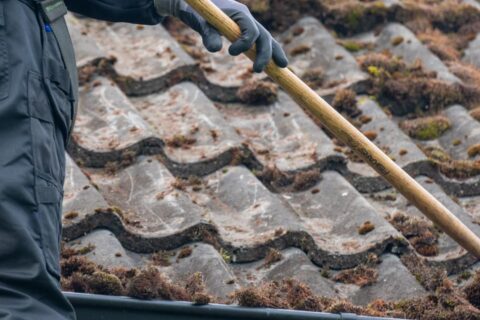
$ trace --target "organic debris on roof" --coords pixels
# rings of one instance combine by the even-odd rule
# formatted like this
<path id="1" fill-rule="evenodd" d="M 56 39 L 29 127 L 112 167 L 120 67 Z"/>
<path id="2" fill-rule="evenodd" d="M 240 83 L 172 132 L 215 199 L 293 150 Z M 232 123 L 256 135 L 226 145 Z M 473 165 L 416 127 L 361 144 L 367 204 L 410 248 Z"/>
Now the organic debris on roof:
<path id="1" fill-rule="evenodd" d="M 255 74 L 247 57 L 229 57 L 226 43 L 221 51 L 212 55 L 203 48 L 200 36 L 175 19 L 166 19 L 164 25 L 138 27 L 120 23 L 112 24 L 71 16 L 67 17 L 76 47 L 81 81 L 81 97 L 77 124 L 69 144 L 62 234 L 69 247 L 63 250 L 62 283 L 65 289 L 82 292 L 129 295 L 145 299 L 179 299 L 201 304 L 213 302 L 331 312 L 351 312 L 368 315 L 428 319 L 478 319 L 478 276 L 467 278 L 477 270 L 476 260 L 424 218 L 346 145 L 333 137 L 313 115 L 300 107 L 263 74 Z M 290 69 L 316 90 L 388 156 L 423 185 L 475 233 L 480 235 L 480 151 L 480 90 L 480 5 L 472 0 L 421 1 L 393 0 L 365 1 L 356 0 L 246 1 L 254 13 L 275 35 L 289 53 Z M 449 282 L 450 276 L 462 281 Z"/>

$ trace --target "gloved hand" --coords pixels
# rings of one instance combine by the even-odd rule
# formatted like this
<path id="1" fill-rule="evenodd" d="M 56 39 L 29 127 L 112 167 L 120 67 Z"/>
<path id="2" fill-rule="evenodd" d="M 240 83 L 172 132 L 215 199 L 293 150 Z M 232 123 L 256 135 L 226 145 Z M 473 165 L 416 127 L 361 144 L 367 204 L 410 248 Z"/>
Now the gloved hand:
<path id="1" fill-rule="evenodd" d="M 241 37 L 229 47 L 229 54 L 236 56 L 246 51 L 256 44 L 257 53 L 253 68 L 254 72 L 262 72 L 271 58 L 280 67 L 285 67 L 289 64 L 287 58 L 280 45 L 260 23 L 255 20 L 246 6 L 233 0 L 212 0 L 212 2 L 222 10 L 239 25 L 242 33 Z M 154 0 L 157 10 L 160 15 L 168 15 L 175 16 L 200 34 L 202 38 L 204 46 L 211 52 L 216 52 L 222 49 L 222 44 L 221 36 L 217 30 L 209 24 L 183 0 Z"/>

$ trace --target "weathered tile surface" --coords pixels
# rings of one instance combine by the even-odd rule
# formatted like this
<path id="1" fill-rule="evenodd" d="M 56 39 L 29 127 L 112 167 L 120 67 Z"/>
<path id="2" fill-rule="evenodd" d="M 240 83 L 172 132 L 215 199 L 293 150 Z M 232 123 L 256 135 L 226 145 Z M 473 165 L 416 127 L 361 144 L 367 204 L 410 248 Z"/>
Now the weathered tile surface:
<path id="1" fill-rule="evenodd" d="M 283 172 L 288 172 L 305 169 L 312 167 L 325 167 L 329 161 L 341 161 L 342 157 L 334 151 L 335 147 L 327 135 L 282 91 L 279 95 L 279 101 L 269 106 L 245 107 L 245 105 L 229 105 L 221 108 L 221 112 L 226 118 L 231 126 L 235 128 L 239 134 L 246 142 L 248 147 L 263 166 L 274 166 Z"/>
<path id="2" fill-rule="evenodd" d="M 131 78 L 135 81 L 147 82 L 162 78 L 171 72 L 181 68 L 189 67 L 193 65 L 193 60 L 181 49 L 179 45 L 168 33 L 162 26 L 139 26 L 121 23 L 109 24 L 92 20 L 88 20 L 86 23 L 87 32 L 94 38 L 99 46 L 110 55 L 116 58 L 117 62 L 114 67 L 116 72 L 120 75 Z"/>
<path id="3" fill-rule="evenodd" d="M 281 38 L 285 49 L 290 58 L 290 67 L 299 76 L 304 77 L 313 71 L 317 70 L 316 77 L 323 79 L 323 84 L 318 88 L 318 92 L 323 95 L 331 93 L 340 87 L 348 87 L 353 86 L 366 79 L 366 75 L 360 70 L 355 60 L 351 54 L 341 46 L 337 44 L 335 38 L 315 18 L 304 18 L 294 25 Z"/>
<path id="4" fill-rule="evenodd" d="M 231 150 L 241 147 L 242 140 L 231 126 L 221 115 L 210 100 L 193 83 L 185 82 L 172 87 L 166 92 L 133 99 L 133 103 L 141 116 L 162 140 L 166 144 L 164 151 L 170 161 L 178 163 L 189 164 L 201 162 L 214 159 L 221 164 L 216 164 L 216 169 L 227 164 L 231 157 Z M 182 141 L 177 140 L 191 139 L 192 143 L 182 145 Z"/>
<path id="5" fill-rule="evenodd" d="M 226 43 L 222 52 L 212 55 L 202 48 L 200 38 L 187 30 L 183 41 L 174 39 L 162 26 L 153 27 L 103 23 L 69 16 L 69 22 L 80 68 L 102 58 L 117 58 L 102 66 L 101 77 L 94 77 L 82 88 L 79 115 L 69 153 L 64 202 L 64 239 L 80 250 L 91 244 L 87 257 L 106 267 L 144 267 L 153 264 L 153 254 L 167 250 L 170 266 L 156 266 L 174 281 L 183 281 L 195 272 L 201 272 L 209 293 L 225 301 L 232 292 L 242 287 L 291 278 L 308 283 L 316 294 L 348 299 L 363 306 L 375 299 L 396 300 L 425 295 L 425 290 L 401 262 L 399 256 L 414 249 L 387 220 L 395 211 L 402 211 L 411 216 L 422 217 L 420 213 L 365 164 L 353 161 L 345 148 L 338 144 L 280 90 L 276 101 L 270 105 L 241 101 L 237 90 L 253 79 L 264 79 L 265 75 L 252 75 L 250 62 L 245 57 L 229 58 Z M 454 160 L 477 160 L 478 155 L 469 157 L 468 148 L 479 143 L 478 123 L 463 106 L 452 106 L 440 112 L 452 122 L 452 127 L 438 139 L 424 143 L 410 138 L 399 127 L 400 118 L 390 116 L 373 100 L 361 96 L 357 104 L 365 120 L 359 129 L 374 136 L 374 142 L 429 190 L 472 230 L 479 235 L 480 191 L 478 177 L 460 181 L 444 177 L 421 150 L 422 145 L 442 147 Z M 361 71 L 353 55 L 341 46 L 336 34 L 312 17 L 292 22 L 292 27 L 280 37 L 291 60 L 291 69 L 314 85 L 316 90 L 329 100 L 338 89 L 347 87 L 365 95 L 367 75 Z M 439 78 L 450 83 L 461 82 L 405 25 L 390 23 L 354 39 L 374 42 L 376 51 L 388 50 L 410 64 L 419 59 L 428 71 L 435 71 Z M 439 255 L 426 259 L 430 265 L 444 267 L 452 274 L 475 269 L 475 260 L 442 232 L 438 241 Z M 322 276 L 325 270 L 334 273 L 366 263 L 373 252 L 383 261 L 374 267 L 379 273 L 378 281 L 366 287 L 337 283 Z M 471 42 L 465 52 L 464 61 L 476 64 L 478 38 Z M 272 182 L 289 174 L 301 188 L 281 187 Z M 382 1 L 390 10 L 389 21 L 399 18 L 394 14 L 403 1 Z M 281 253 L 281 260 L 267 264 L 266 257 L 273 248 Z M 181 258 L 178 253 L 185 247 L 192 247 L 192 254 Z M 367 222 L 374 227 L 368 233 L 359 232 Z"/>
<path id="6" fill-rule="evenodd" d="M 77 63 L 77 66 L 80 67 L 84 66 L 91 62 L 95 61 L 102 58 L 106 58 L 107 55 L 98 45 L 92 38 L 85 25 L 71 14 L 70 13 L 67 17 L 68 26 L 72 40 L 74 44 L 75 51 Z"/>

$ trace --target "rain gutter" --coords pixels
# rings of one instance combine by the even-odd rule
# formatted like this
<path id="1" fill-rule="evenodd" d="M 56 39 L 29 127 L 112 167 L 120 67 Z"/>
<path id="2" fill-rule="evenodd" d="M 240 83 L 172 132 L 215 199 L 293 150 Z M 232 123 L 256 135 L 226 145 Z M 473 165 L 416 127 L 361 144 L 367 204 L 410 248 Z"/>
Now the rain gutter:
<path id="1" fill-rule="evenodd" d="M 217 320 L 221 319 L 236 320 L 238 319 L 299 320 L 385 320 L 390 318 L 383 318 L 363 316 L 347 313 L 335 314 L 289 310 L 285 310 L 262 308 L 251 308 L 214 304 L 199 306 L 186 302 L 156 301 L 146 301 L 123 297 L 108 296 L 76 293 L 64 293 L 74 307 L 77 315 L 77 320 L 156 320 L 160 319 L 165 320 Z"/>

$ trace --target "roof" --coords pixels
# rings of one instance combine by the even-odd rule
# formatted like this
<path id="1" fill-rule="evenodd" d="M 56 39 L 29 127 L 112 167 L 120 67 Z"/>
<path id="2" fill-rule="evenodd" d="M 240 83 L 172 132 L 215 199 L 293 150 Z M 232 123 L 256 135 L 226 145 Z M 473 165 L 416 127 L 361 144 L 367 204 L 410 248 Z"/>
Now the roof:
<path id="1" fill-rule="evenodd" d="M 143 268 L 154 264 L 173 282 L 180 283 L 197 272 L 201 272 L 206 292 L 220 302 L 229 300 L 229 295 L 240 289 L 292 278 L 309 285 L 314 294 L 365 305 L 375 300 L 397 301 L 432 294 L 432 288 L 423 277 L 435 268 L 445 269 L 460 290 L 471 283 L 468 275 L 477 268 L 475 259 L 423 218 L 421 213 L 312 119 L 285 94 L 262 75 L 254 75 L 246 57 L 229 57 L 226 50 L 212 55 L 203 50 L 199 37 L 172 20 L 156 27 L 105 23 L 70 15 L 68 22 L 75 46 L 82 84 L 78 117 L 69 150 L 64 202 L 63 239 L 91 260 L 107 268 Z M 474 77 L 480 57 L 478 30 L 472 26 L 469 39 L 449 48 L 432 40 L 432 27 L 452 41 L 465 25 L 447 20 L 440 5 L 421 2 L 416 6 L 408 1 L 303 1 L 297 7 L 297 1 L 269 1 L 270 8 L 252 7 L 259 18 L 277 32 L 291 60 L 291 70 L 300 75 L 453 212 L 465 224 L 480 236 L 480 192 L 478 162 L 480 155 L 480 126 L 474 110 L 479 82 Z M 270 13 L 287 8 L 295 21 L 273 20 Z M 417 12 L 432 12 L 428 29 L 415 18 Z M 454 13 L 465 7 L 461 1 L 447 1 Z M 467 7 L 474 14 L 465 23 L 479 20 L 480 11 Z M 412 85 L 422 88 L 414 94 L 394 95 L 407 87 L 406 93 L 414 91 Z M 73 288 L 66 277 L 64 284 L 69 291 Z M 479 8 L 474 0 L 464 2 Z M 453 56 L 441 55 L 455 49 Z"/>

